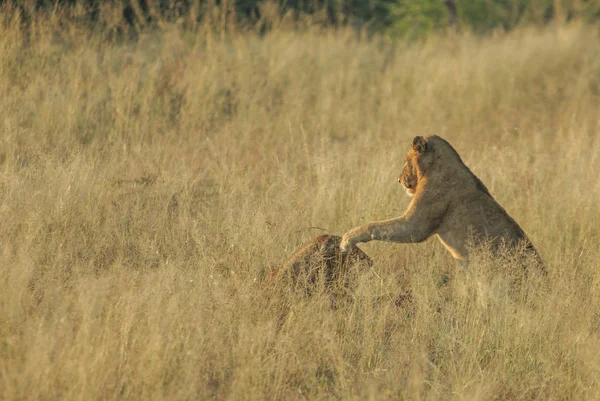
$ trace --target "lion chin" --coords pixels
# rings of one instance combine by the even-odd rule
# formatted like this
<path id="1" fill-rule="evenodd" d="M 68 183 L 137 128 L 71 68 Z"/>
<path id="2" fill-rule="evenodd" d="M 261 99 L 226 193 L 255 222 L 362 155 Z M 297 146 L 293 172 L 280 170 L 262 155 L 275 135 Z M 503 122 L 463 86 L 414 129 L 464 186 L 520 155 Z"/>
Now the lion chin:
<path id="1" fill-rule="evenodd" d="M 416 191 L 415 189 L 411 188 L 404 187 L 404 189 L 406 193 L 409 197 L 413 197 L 415 195 Z"/>

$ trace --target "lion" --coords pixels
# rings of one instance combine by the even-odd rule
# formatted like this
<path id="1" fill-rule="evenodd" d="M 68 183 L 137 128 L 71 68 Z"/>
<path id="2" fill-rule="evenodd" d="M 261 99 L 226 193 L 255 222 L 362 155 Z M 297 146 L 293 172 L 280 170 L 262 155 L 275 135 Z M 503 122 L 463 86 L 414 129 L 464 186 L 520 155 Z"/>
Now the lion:
<path id="1" fill-rule="evenodd" d="M 294 283 L 300 280 L 305 280 L 309 284 L 315 284 L 322 272 L 325 281 L 325 285 L 329 287 L 335 284 L 339 281 L 345 281 L 344 273 L 352 266 L 357 265 L 368 267 L 373 265 L 372 259 L 357 246 L 349 247 L 347 251 L 342 253 L 340 247 L 341 237 L 336 235 L 324 234 L 318 236 L 305 244 L 284 262 L 273 270 L 269 278 L 270 282 L 287 274 Z M 345 283 L 337 283 L 344 285 Z"/>
<path id="2" fill-rule="evenodd" d="M 492 196 L 486 187 L 463 162 L 457 151 L 444 139 L 436 135 L 427 137 L 416 136 L 405 158 L 404 166 L 398 180 L 412 199 L 408 208 L 402 216 L 384 221 L 373 222 L 352 229 L 345 233 L 339 247 L 345 252 L 357 244 L 374 240 L 402 243 L 420 243 L 435 235 L 456 260 L 464 264 L 468 263 L 469 247 L 487 244 L 494 252 L 502 249 L 522 247 L 533 256 L 543 270 L 543 261 L 523 230 L 517 223 Z"/>

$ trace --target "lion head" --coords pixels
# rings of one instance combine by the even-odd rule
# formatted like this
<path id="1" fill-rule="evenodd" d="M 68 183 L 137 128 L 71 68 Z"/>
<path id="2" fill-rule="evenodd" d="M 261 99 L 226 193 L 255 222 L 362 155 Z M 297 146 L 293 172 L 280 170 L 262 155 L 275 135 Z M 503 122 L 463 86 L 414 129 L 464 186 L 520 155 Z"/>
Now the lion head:
<path id="1" fill-rule="evenodd" d="M 413 141 L 409 150 L 405 157 L 403 169 L 398 179 L 399 183 L 403 186 L 409 196 L 413 196 L 416 192 L 420 177 L 430 168 L 433 163 L 433 157 L 429 151 L 428 141 L 421 136 L 416 136 Z"/>
<path id="2" fill-rule="evenodd" d="M 420 190 L 419 183 L 423 181 L 428 181 L 424 177 L 431 179 L 434 176 L 438 178 L 437 183 L 438 187 L 442 182 L 461 182 L 463 186 L 469 181 L 475 184 L 478 189 L 491 196 L 485 186 L 470 170 L 463 162 L 461 158 L 454 148 L 445 140 L 438 136 L 434 135 L 425 138 L 421 136 L 416 136 L 413 140 L 409 150 L 405 157 L 404 166 L 398 180 L 410 196 L 414 195 Z M 445 178 L 451 177 L 451 179 L 442 179 Z"/>

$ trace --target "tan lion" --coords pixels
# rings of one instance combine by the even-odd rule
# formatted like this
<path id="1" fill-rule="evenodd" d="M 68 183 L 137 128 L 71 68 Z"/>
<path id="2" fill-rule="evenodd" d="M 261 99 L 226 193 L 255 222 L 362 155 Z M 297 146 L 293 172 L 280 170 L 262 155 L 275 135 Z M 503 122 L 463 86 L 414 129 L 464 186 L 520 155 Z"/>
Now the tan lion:
<path id="1" fill-rule="evenodd" d="M 406 212 L 400 217 L 383 221 L 370 223 L 350 230 L 343 236 L 340 247 L 344 251 L 359 243 L 377 240 L 404 243 L 418 243 L 436 235 L 454 258 L 462 262 L 468 262 L 468 246 L 486 243 L 495 251 L 501 248 L 522 246 L 533 255 L 542 267 L 541 258 L 519 225 L 494 199 L 485 186 L 462 161 L 459 155 L 450 144 L 439 136 L 424 137 L 416 136 L 405 159 L 405 164 L 398 180 L 413 198 Z"/>

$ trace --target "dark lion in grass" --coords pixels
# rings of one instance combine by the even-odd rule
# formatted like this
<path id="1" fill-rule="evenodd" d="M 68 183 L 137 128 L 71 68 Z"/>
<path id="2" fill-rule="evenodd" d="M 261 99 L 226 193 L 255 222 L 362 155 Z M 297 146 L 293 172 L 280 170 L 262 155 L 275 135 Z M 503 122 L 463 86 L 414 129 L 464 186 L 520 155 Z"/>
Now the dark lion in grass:
<path id="1" fill-rule="evenodd" d="M 338 285 L 343 287 L 347 286 L 347 274 L 350 269 L 357 266 L 370 267 L 374 264 L 370 257 L 356 246 L 350 247 L 347 252 L 342 252 L 340 248 L 341 236 L 325 234 L 317 237 L 307 243 L 284 262 L 273 270 L 268 281 L 272 282 L 283 278 L 288 279 L 297 284 L 305 285 L 308 290 L 317 283 L 321 276 L 324 281 L 325 286 L 329 288 Z"/>

